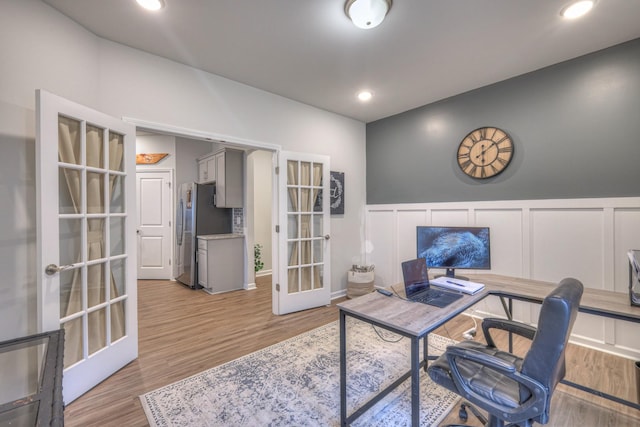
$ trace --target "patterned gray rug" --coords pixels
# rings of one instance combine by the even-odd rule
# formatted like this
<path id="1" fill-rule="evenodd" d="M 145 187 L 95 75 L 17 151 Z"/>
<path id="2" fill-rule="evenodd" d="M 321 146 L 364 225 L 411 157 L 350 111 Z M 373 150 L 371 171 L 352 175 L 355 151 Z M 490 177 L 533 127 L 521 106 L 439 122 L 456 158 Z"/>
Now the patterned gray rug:
<path id="1" fill-rule="evenodd" d="M 339 329 L 337 321 L 140 396 L 143 407 L 151 427 L 170 426 L 335 426 L 340 425 L 339 370 Z M 355 404 L 359 407 L 379 391 L 409 369 L 409 340 L 379 329 L 375 330 L 368 324 L 349 318 L 347 326 L 348 359 L 348 407 L 351 414 Z M 410 425 L 410 381 L 409 379 L 357 420 L 354 426 L 399 426 Z M 437 426 L 459 399 L 456 395 L 432 383 L 425 372 L 421 370 L 421 426 Z M 429 354 L 438 354 L 453 341 L 437 335 L 429 335 Z"/>

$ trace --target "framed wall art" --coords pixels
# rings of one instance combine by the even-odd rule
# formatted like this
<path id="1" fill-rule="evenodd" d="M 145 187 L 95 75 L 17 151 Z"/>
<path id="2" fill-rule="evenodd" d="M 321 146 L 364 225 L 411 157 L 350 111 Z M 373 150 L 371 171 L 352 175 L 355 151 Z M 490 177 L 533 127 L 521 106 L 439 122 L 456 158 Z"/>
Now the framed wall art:
<path id="1" fill-rule="evenodd" d="M 332 215 L 337 214 L 344 214 L 344 204 L 345 200 L 344 191 L 344 173 L 340 172 L 330 171 L 330 209 Z"/>

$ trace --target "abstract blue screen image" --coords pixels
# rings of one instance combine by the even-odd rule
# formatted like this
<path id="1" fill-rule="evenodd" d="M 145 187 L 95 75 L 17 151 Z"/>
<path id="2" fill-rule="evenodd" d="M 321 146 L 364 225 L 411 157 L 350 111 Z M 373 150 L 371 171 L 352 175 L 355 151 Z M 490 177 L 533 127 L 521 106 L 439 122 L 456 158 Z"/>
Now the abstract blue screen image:
<path id="1" fill-rule="evenodd" d="M 490 233 L 488 227 L 451 227 L 417 226 L 417 257 L 425 258 L 427 266 L 431 268 L 464 269 L 491 269 L 490 244 Z"/>

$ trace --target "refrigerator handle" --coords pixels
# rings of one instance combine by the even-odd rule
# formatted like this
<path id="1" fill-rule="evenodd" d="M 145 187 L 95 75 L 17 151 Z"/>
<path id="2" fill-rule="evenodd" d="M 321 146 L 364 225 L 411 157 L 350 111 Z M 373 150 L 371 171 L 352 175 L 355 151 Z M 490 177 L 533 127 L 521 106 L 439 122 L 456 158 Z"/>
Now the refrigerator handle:
<path id="1" fill-rule="evenodd" d="M 181 246 L 183 242 L 184 230 L 184 204 L 182 199 L 180 199 L 179 208 L 177 213 L 178 215 L 176 227 L 176 234 L 177 242 L 178 246 Z"/>

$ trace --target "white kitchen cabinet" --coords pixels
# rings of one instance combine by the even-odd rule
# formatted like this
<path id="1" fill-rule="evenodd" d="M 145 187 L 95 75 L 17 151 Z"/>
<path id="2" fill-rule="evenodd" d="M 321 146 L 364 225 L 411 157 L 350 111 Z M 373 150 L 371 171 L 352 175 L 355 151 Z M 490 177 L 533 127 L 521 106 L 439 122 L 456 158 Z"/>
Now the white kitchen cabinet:
<path id="1" fill-rule="evenodd" d="M 244 236 L 239 234 L 222 234 L 218 235 L 212 235 L 198 236 L 198 282 L 206 292 L 213 294 L 235 290 L 244 289 Z"/>
<path id="2" fill-rule="evenodd" d="M 213 153 L 206 156 L 202 157 L 198 159 L 198 183 L 207 183 L 214 182 L 216 178 L 216 157 Z"/>
<path id="3" fill-rule="evenodd" d="M 225 149 L 215 153 L 216 207 L 229 208 L 239 208 L 243 207 L 243 181 L 244 173 L 243 160 L 244 152 L 240 150 L 230 149 Z"/>
<path id="4" fill-rule="evenodd" d="M 202 239 L 198 239 L 197 261 L 198 269 L 198 284 L 204 288 L 208 287 L 208 270 L 207 259 L 208 255 L 207 244 L 207 240 Z"/>
<path id="5" fill-rule="evenodd" d="M 221 208 L 239 208 L 243 207 L 244 153 L 242 150 L 230 149 L 226 148 L 206 155 L 197 159 L 198 165 L 198 183 L 216 183 L 216 193 L 215 206 Z"/>

